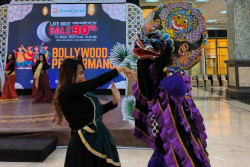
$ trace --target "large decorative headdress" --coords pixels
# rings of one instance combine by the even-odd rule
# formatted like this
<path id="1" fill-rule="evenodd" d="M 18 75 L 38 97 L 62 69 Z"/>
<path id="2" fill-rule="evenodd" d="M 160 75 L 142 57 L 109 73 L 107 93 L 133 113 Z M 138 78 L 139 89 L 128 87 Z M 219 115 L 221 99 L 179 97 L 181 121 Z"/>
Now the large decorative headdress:
<path id="1" fill-rule="evenodd" d="M 141 31 L 141 32 L 136 39 L 134 51 L 134 55 L 140 59 L 150 58 L 151 59 L 156 59 L 161 56 L 163 52 L 167 45 L 171 45 L 173 54 L 173 63 L 171 66 L 180 68 L 183 70 L 188 69 L 195 65 L 200 59 L 202 54 L 202 51 L 206 44 L 208 35 L 207 34 L 205 20 L 200 10 L 198 9 L 189 2 L 180 2 L 176 3 L 166 3 L 159 6 L 153 10 L 151 12 L 146 19 Z"/>

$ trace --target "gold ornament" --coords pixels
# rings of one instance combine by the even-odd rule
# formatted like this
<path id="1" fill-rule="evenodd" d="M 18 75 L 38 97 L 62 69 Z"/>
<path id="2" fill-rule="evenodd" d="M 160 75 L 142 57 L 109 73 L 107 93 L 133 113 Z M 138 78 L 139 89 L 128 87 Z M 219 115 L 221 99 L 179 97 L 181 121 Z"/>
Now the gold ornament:
<path id="1" fill-rule="evenodd" d="M 166 66 L 164 69 L 163 67 L 163 72 L 166 73 L 167 73 L 168 68 Z"/>
<path id="2" fill-rule="evenodd" d="M 95 10 L 95 5 L 93 4 L 89 4 L 88 7 L 88 14 L 92 16 L 93 14 L 94 16 Z"/>
<path id="3" fill-rule="evenodd" d="M 44 7 L 42 12 L 45 17 L 48 13 L 49 12 L 47 7 L 46 6 Z"/>

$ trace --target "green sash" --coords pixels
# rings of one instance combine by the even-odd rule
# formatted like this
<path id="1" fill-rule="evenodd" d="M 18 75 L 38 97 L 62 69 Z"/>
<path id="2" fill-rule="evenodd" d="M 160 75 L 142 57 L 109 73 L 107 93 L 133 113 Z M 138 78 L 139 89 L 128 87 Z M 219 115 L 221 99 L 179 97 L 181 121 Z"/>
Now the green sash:
<path id="1" fill-rule="evenodd" d="M 83 143 L 90 152 L 99 157 L 102 158 L 106 159 L 106 162 L 114 165 L 115 166 L 121 166 L 121 165 L 115 143 L 111 135 L 105 125 L 103 124 L 101 116 L 102 110 L 102 106 L 98 99 L 94 94 L 87 92 L 85 96 L 90 99 L 94 106 L 94 117 L 93 122 L 92 122 L 81 129 L 77 131 Z"/>

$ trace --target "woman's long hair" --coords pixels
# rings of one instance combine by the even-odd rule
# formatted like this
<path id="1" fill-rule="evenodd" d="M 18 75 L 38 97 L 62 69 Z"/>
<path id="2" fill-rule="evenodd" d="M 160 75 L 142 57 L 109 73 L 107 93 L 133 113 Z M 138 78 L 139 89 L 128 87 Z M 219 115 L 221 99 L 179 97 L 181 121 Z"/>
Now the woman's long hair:
<path id="1" fill-rule="evenodd" d="M 36 60 L 39 62 L 38 65 L 40 62 L 40 56 L 44 57 L 43 58 L 43 63 L 46 62 L 46 58 L 44 54 L 39 54 L 39 59 Z"/>
<path id="2" fill-rule="evenodd" d="M 44 54 L 39 54 L 37 60 L 32 67 L 32 70 L 33 74 L 34 74 L 37 68 L 41 61 L 40 62 L 40 57 L 41 55 L 43 57 L 43 61 L 41 62 L 46 63 L 47 63 L 46 58 Z M 43 64 L 43 65 L 44 65 L 45 64 Z"/>
<path id="3" fill-rule="evenodd" d="M 47 63 L 46 58 L 44 54 L 39 54 L 35 65 L 36 69 L 38 65 L 39 65 L 41 61 L 40 60 L 40 56 L 44 57 L 43 58 L 43 62 L 42 60 L 43 63 Z"/>
<path id="4" fill-rule="evenodd" d="M 77 66 L 80 65 L 83 67 L 83 71 L 85 69 L 81 62 L 78 61 L 74 59 L 65 59 L 62 63 L 59 70 L 58 83 L 54 96 L 52 104 L 56 112 L 55 118 L 54 118 L 53 122 L 57 120 L 57 124 L 60 126 L 63 118 L 63 116 L 61 108 L 59 101 L 59 94 L 61 89 L 66 85 L 71 83 L 75 80 L 77 73 Z"/>
<path id="5" fill-rule="evenodd" d="M 11 60 L 15 61 L 15 57 L 13 53 L 9 53 L 7 56 L 6 60 L 6 64 L 7 64 L 11 61 L 13 61 Z M 8 59 L 9 55 L 13 55 L 12 56 L 10 60 Z"/>

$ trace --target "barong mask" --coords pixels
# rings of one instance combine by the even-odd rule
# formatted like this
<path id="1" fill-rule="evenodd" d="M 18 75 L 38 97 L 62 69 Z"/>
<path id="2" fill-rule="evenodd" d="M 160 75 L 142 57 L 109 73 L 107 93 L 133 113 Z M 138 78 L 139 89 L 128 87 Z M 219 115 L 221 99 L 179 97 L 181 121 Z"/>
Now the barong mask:
<path id="1" fill-rule="evenodd" d="M 165 3 L 154 9 L 147 17 L 139 35 L 136 39 L 133 54 L 138 57 L 137 66 L 137 74 L 138 79 L 133 85 L 133 94 L 136 100 L 134 111 L 132 115 L 135 120 L 135 127 L 133 131 L 133 135 L 142 140 L 155 150 L 154 154 L 150 160 L 148 166 L 161 166 L 156 163 L 166 164 L 166 166 L 203 166 L 210 167 L 208 155 L 205 149 L 207 145 L 206 140 L 207 136 L 205 132 L 205 127 L 203 123 L 203 119 L 192 98 L 191 88 L 190 80 L 184 70 L 188 69 L 195 65 L 200 59 L 207 40 L 207 36 L 205 20 L 199 9 L 196 9 L 190 2 L 179 2 L 177 3 Z M 193 159 L 189 156 L 191 152 Z"/>
<path id="2" fill-rule="evenodd" d="M 145 22 L 142 27 L 141 32 L 136 39 L 135 44 L 134 51 L 134 55 L 140 59 L 156 59 L 163 55 L 162 54 L 167 45 L 171 45 L 172 49 L 172 62 L 171 67 L 177 67 L 183 70 L 189 69 L 195 65 L 200 59 L 202 54 L 202 50 L 206 44 L 208 35 L 207 34 L 205 20 L 201 13 L 200 9 L 198 9 L 189 2 L 180 2 L 176 3 L 165 3 L 154 9 L 151 12 L 145 20 Z"/>

